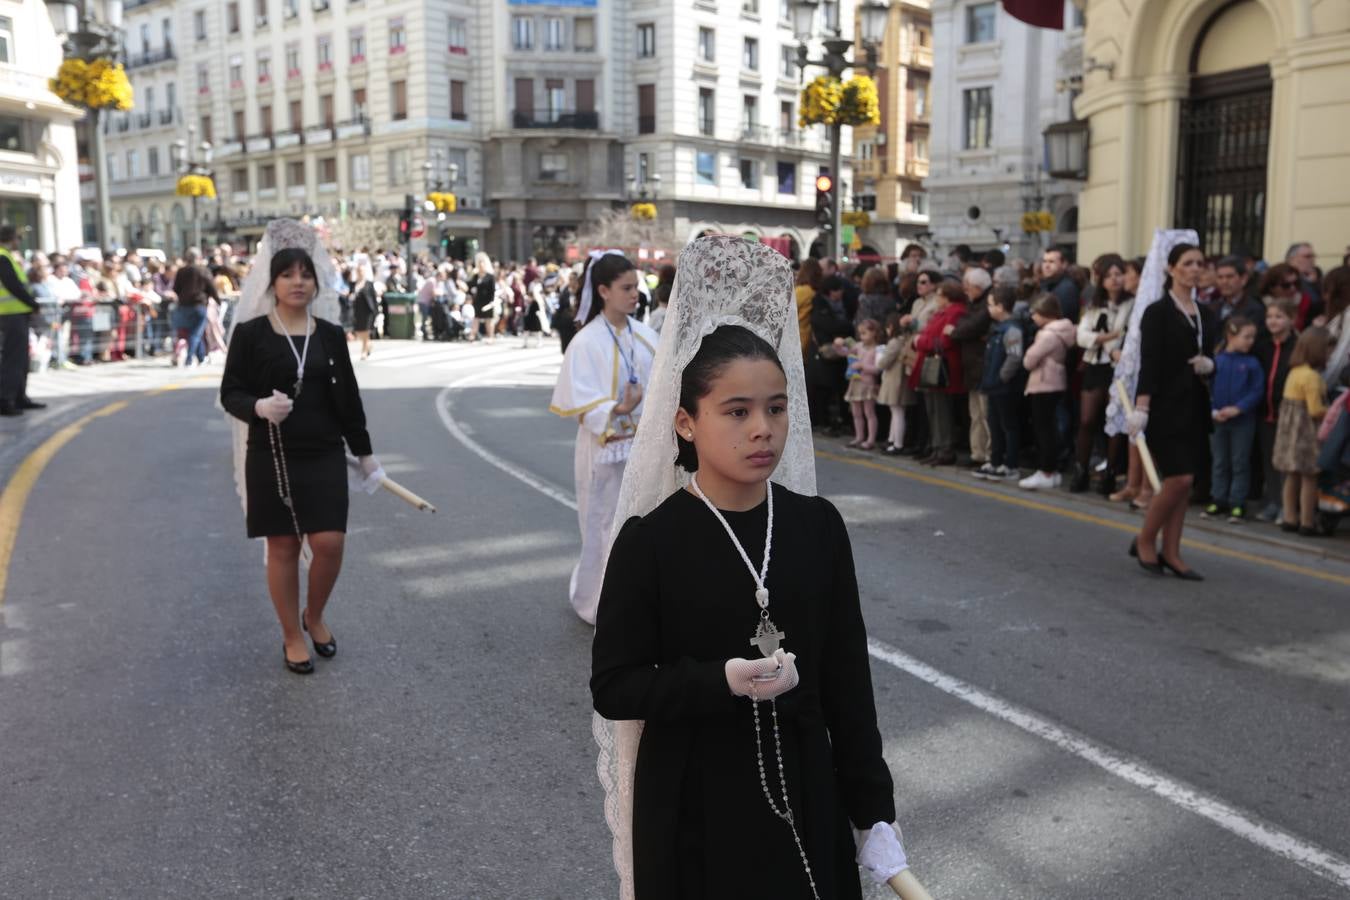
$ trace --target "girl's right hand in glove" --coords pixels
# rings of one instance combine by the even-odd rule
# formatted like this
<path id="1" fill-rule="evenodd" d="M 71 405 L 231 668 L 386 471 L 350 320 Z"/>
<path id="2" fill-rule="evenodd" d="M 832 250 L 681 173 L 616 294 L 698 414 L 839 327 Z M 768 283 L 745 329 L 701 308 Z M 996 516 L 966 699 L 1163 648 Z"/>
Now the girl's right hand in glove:
<path id="1" fill-rule="evenodd" d="M 727 661 L 725 671 L 729 687 L 734 695 L 763 700 L 773 699 L 797 686 L 799 677 L 795 664 L 795 654 L 787 652 L 780 648 L 772 657 L 753 660 L 734 658 Z"/>
<path id="2" fill-rule="evenodd" d="M 285 394 L 274 389 L 271 396 L 259 399 L 255 404 L 255 412 L 259 417 L 279 426 L 289 415 L 293 408 L 293 400 Z"/>
<path id="3" fill-rule="evenodd" d="M 1125 417 L 1125 421 L 1127 433 L 1132 437 L 1136 437 L 1142 432 L 1146 431 L 1149 419 L 1148 411 L 1144 410 L 1135 409 Z"/>

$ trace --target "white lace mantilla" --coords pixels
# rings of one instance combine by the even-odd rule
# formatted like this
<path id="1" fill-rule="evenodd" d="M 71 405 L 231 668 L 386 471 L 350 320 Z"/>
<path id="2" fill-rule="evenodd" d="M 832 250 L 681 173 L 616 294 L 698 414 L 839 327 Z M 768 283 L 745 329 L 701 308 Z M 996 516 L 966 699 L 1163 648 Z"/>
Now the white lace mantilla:
<path id="1" fill-rule="evenodd" d="M 775 347 L 787 378 L 789 398 L 789 433 L 773 481 L 804 496 L 816 494 L 814 455 L 791 270 L 785 257 L 767 246 L 730 235 L 700 237 L 682 251 L 677 262 L 677 274 L 644 401 L 643 425 L 635 437 L 614 519 L 615 534 L 630 517 L 646 515 L 688 483 L 688 474 L 674 464 L 677 448 L 674 426 L 683 371 L 700 348 L 703 338 L 724 324 L 745 326 Z M 613 838 L 613 856 L 623 900 L 633 900 L 632 807 L 635 763 L 642 730 L 641 721 L 611 721 L 595 715 L 592 728 L 599 750 L 597 773 L 606 793 L 605 813 Z"/>

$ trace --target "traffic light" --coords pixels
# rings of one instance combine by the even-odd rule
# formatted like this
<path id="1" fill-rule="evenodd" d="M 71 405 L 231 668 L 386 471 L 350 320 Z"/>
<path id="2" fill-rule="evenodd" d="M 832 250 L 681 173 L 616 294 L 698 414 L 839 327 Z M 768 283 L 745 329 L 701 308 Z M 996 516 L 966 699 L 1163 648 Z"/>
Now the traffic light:
<path id="1" fill-rule="evenodd" d="M 833 227 L 832 215 L 833 207 L 833 196 L 834 184 L 832 176 L 825 174 L 820 174 L 816 180 L 816 201 L 815 208 L 817 221 L 826 231 Z"/>
<path id="2" fill-rule="evenodd" d="M 400 242 L 406 242 L 411 239 L 411 235 L 413 219 L 413 215 L 411 211 L 406 209 L 400 212 L 398 227 L 399 238 Z"/>

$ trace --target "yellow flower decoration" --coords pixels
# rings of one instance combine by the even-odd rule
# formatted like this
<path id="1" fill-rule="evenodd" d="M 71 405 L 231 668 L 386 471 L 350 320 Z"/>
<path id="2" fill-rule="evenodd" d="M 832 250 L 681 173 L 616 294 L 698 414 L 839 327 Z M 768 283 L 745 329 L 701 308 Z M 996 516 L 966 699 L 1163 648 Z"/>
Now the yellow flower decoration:
<path id="1" fill-rule="evenodd" d="M 442 212 L 453 213 L 457 211 L 457 197 L 454 193 L 442 192 L 429 192 L 426 198 L 431 201 L 436 210 Z"/>
<path id="2" fill-rule="evenodd" d="M 134 92 L 122 65 L 107 59 L 96 59 L 91 62 L 72 58 L 63 60 L 56 77 L 49 81 L 49 88 L 65 102 L 90 109 L 112 109 L 123 111 L 132 109 L 134 105 Z"/>
<path id="3" fill-rule="evenodd" d="M 182 176 L 178 181 L 175 192 L 177 196 L 190 197 L 198 197 L 212 199 L 216 198 L 216 193 L 213 180 L 207 176 L 192 174 Z"/>
<path id="4" fill-rule="evenodd" d="M 839 79 L 823 75 L 815 78 L 802 89 L 799 122 L 801 127 L 817 124 L 833 125 L 835 122 L 842 99 L 843 89 Z"/>
<path id="5" fill-rule="evenodd" d="M 639 220 L 653 220 L 657 218 L 657 209 L 654 203 L 635 203 L 630 209 L 630 213 L 633 218 Z"/>
<path id="6" fill-rule="evenodd" d="M 857 75 L 843 85 L 839 116 L 839 123 L 852 126 L 879 124 L 881 120 L 878 91 L 874 80 L 867 75 Z"/>

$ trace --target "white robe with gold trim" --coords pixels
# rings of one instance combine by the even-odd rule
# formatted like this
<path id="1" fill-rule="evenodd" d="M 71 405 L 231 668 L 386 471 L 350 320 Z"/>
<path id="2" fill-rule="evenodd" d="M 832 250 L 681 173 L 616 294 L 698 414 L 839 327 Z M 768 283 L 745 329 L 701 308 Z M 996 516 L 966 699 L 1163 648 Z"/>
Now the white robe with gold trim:
<path id="1" fill-rule="evenodd" d="M 578 616 L 593 625 L 605 568 L 612 524 L 627 458 L 642 410 L 642 404 L 629 416 L 616 416 L 612 410 L 621 400 L 629 372 L 602 316 L 598 316 L 578 332 L 569 344 L 551 401 L 550 412 L 579 421 L 574 459 L 574 473 L 582 544 L 581 555 L 570 580 L 570 600 Z M 640 383 L 645 390 L 649 383 L 658 337 L 652 329 L 630 318 L 629 329 L 617 334 L 625 354 L 631 353 Z"/>

